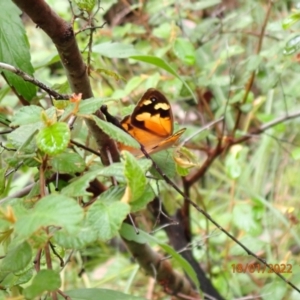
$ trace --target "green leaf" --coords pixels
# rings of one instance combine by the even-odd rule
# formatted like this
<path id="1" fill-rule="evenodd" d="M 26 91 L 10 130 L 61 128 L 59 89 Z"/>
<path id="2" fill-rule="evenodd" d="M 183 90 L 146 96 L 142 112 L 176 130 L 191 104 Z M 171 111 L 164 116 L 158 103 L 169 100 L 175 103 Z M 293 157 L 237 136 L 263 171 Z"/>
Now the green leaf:
<path id="1" fill-rule="evenodd" d="M 29 105 L 31 106 L 24 106 L 19 109 L 15 114 L 12 119 L 12 122 L 10 126 L 14 127 L 15 126 L 25 125 L 30 124 L 41 122 L 41 114 L 43 110 L 41 107 L 33 105 Z"/>
<path id="2" fill-rule="evenodd" d="M 187 176 L 189 173 L 189 169 L 187 168 L 185 168 L 181 166 L 178 164 L 174 165 L 176 166 L 176 170 L 177 174 L 183 177 L 183 176 Z"/>
<path id="3" fill-rule="evenodd" d="M 139 230 L 139 235 L 137 235 L 134 229 L 131 225 L 123 223 L 123 224 L 120 231 L 121 236 L 130 241 L 134 241 L 141 244 L 144 243 L 155 243 L 159 245 L 170 255 L 176 260 L 193 281 L 199 290 L 199 284 L 196 273 L 195 272 L 189 263 L 179 254 L 172 248 L 169 246 L 161 242 L 153 236 L 149 234 L 142 230 Z"/>
<path id="4" fill-rule="evenodd" d="M 31 261 L 32 257 L 32 250 L 30 246 L 27 242 L 24 242 L 12 248 L 8 248 L 8 251 L 4 258 L 1 260 L 1 264 L 0 266 L 1 272 L 16 272 L 20 271 L 26 267 Z"/>
<path id="5" fill-rule="evenodd" d="M 103 241 L 106 241 L 112 238 L 116 235 L 128 213 L 130 212 L 130 207 L 128 204 L 121 202 L 104 203 L 97 201 L 91 205 L 87 212 L 88 225 L 89 224 L 93 231 L 97 233 L 97 238 Z"/>
<path id="6" fill-rule="evenodd" d="M 264 295 L 272 295 L 272 299 L 277 300 L 286 298 L 285 297 L 288 286 L 281 280 L 273 278 L 275 279 L 266 283 L 263 287 L 262 285 L 261 291 L 263 294 Z M 267 300 L 265 299 L 271 299 L 267 296 L 266 296 L 261 299 Z M 291 299 L 293 299 L 291 298 L 297 299 L 298 296 L 294 297 L 287 297 Z M 268 271 L 264 272 L 267 273 L 267 272 Z"/>
<path id="7" fill-rule="evenodd" d="M 292 153 L 291 153 L 294 160 L 299 160 L 300 158 L 300 148 L 297 148 L 293 149 Z"/>
<path id="8" fill-rule="evenodd" d="M 126 181 L 125 177 L 124 176 L 124 164 L 120 162 L 121 163 L 114 163 L 107 167 L 103 168 L 99 174 L 99 175 L 107 177 L 114 177 L 117 181 L 121 183 L 125 183 Z"/>
<path id="9" fill-rule="evenodd" d="M 255 233 L 259 232 L 260 228 L 260 226 L 258 222 L 254 219 L 253 211 L 253 207 L 252 207 L 245 203 L 237 203 L 234 207 L 232 213 L 232 219 L 237 228 L 239 228 L 244 231 L 249 232 Z"/>
<path id="10" fill-rule="evenodd" d="M 285 30 L 289 29 L 291 26 L 300 21 L 300 12 L 298 11 L 297 11 L 293 13 L 289 16 L 283 20 L 282 24 L 282 28 Z"/>
<path id="11" fill-rule="evenodd" d="M 163 172 L 166 175 L 170 178 L 174 177 L 176 173 L 176 167 L 172 154 L 172 150 L 168 150 L 166 151 L 162 151 L 158 153 L 153 153 L 155 154 L 151 155 L 152 159 L 156 162 L 157 165 Z M 162 179 L 161 175 L 158 173 L 154 167 L 153 166 L 150 170 L 150 172 L 157 178 Z"/>
<path id="12" fill-rule="evenodd" d="M 15 286 L 17 286 L 21 284 L 26 283 L 32 279 L 33 275 L 33 270 L 32 265 L 33 264 L 29 263 L 24 271 L 23 270 L 19 271 L 21 270 L 16 271 L 18 272 L 5 274 L 0 271 L 0 276 L 1 286 L 7 288 L 11 288 Z M 1 296 L 0 299 L 2 299 Z"/>
<path id="13" fill-rule="evenodd" d="M 5 190 L 5 184 L 6 180 L 5 179 L 5 175 L 7 170 L 5 168 L 1 168 L 3 169 L 0 169 L 0 197 L 1 195 Z"/>
<path id="14" fill-rule="evenodd" d="M 82 114 L 91 114 L 95 112 L 106 102 L 114 100 L 115 99 L 107 98 L 92 98 L 88 99 L 85 99 L 81 101 L 80 101 L 78 114 L 79 113 Z"/>
<path id="15" fill-rule="evenodd" d="M 69 143 L 70 139 L 70 132 L 69 128 L 67 124 L 62 122 L 58 122 L 51 125 L 40 130 L 36 138 L 37 146 L 43 151 L 47 154 L 52 155 L 58 154 L 66 149 Z"/>
<path id="16" fill-rule="evenodd" d="M 64 229 L 55 232 L 53 237 L 56 244 L 62 247 L 70 249 L 81 249 L 97 241 L 98 239 L 97 234 L 91 227 L 88 223 L 86 217 L 85 220 L 79 224 L 74 229 L 71 233 Z"/>
<path id="17" fill-rule="evenodd" d="M 239 45 L 232 45 L 225 48 L 220 54 L 220 59 L 227 61 L 230 57 L 239 55 L 245 52 L 245 48 Z"/>
<path id="18" fill-rule="evenodd" d="M 107 76 L 112 78 L 116 81 L 122 80 L 122 81 L 126 82 L 126 79 L 122 76 L 116 72 L 112 70 L 108 69 L 100 68 L 98 68 L 94 71 L 101 74 L 105 74 Z"/>
<path id="19" fill-rule="evenodd" d="M 33 299 L 39 295 L 46 291 L 51 292 L 49 291 L 54 291 L 60 288 L 61 284 L 61 280 L 59 275 L 57 272 L 47 269 L 49 270 L 43 270 L 39 271 L 33 279 L 32 283 L 29 287 L 25 288 L 24 293 L 25 297 L 29 299 Z"/>
<path id="20" fill-rule="evenodd" d="M 0 61 L 11 65 L 20 69 L 30 75 L 33 76 L 34 69 L 30 62 L 30 52 L 28 40 L 20 16 L 20 10 L 14 5 L 12 1 L 1 1 L 0 20 L 0 33 L 1 37 L 0 50 Z M 23 80 L 22 78 L 11 72 L 3 71 L 10 86 L 13 86 L 18 94 L 24 97 L 25 99 L 30 101 L 36 94 L 37 88 L 32 84 Z"/>
<path id="21" fill-rule="evenodd" d="M 127 180 L 127 187 L 129 191 L 130 197 L 127 201 L 132 202 L 141 197 L 144 192 L 146 184 L 146 181 L 145 172 L 140 166 L 138 161 L 137 160 L 132 154 L 127 151 L 123 151 L 122 154 L 123 159 L 124 157 L 124 174 Z M 149 169 L 151 165 L 152 164 L 149 164 Z"/>
<path id="22" fill-rule="evenodd" d="M 96 2 L 96 0 L 75 0 L 75 2 L 79 8 L 79 9 L 89 12 L 90 14 L 95 6 Z"/>
<path id="23" fill-rule="evenodd" d="M 200 287 L 196 272 L 195 271 L 185 258 L 182 257 L 178 252 L 168 245 L 167 244 L 159 243 L 162 248 L 171 256 L 172 256 L 172 259 L 176 260 L 176 261 L 182 268 L 192 280 L 193 282 L 196 286 L 199 291 L 200 289 Z"/>
<path id="24" fill-rule="evenodd" d="M 75 249 L 80 249 L 100 239 L 106 239 L 117 234 L 115 228 L 119 228 L 122 221 L 128 212 L 128 207 L 125 203 L 125 211 L 123 215 L 124 203 L 119 204 L 125 191 L 125 187 L 115 186 L 111 187 L 100 195 L 97 200 L 88 210 L 92 210 L 88 214 L 87 212 L 84 222 L 81 222 L 78 229 L 71 233 L 64 230 L 57 231 L 54 235 L 55 242 L 63 247 Z M 97 219 L 97 215 L 99 208 L 100 210 L 104 207 L 103 211 L 101 213 L 105 216 L 102 221 Z M 110 211 L 116 209 L 117 215 L 115 216 L 110 216 Z M 97 228 L 100 223 L 101 229 Z M 121 209 L 121 213 L 117 212 Z M 104 228 L 102 233 L 102 227 Z"/>
<path id="25" fill-rule="evenodd" d="M 300 49 L 300 35 L 297 35 L 292 38 L 287 42 L 285 47 L 283 51 L 283 54 L 286 55 L 290 55 L 296 52 Z"/>
<path id="26" fill-rule="evenodd" d="M 155 196 L 154 192 L 151 186 L 148 183 L 145 188 L 144 193 L 137 199 L 133 202 L 130 203 L 132 213 L 133 212 L 140 211 L 140 210 L 145 208 L 147 204 L 153 200 Z M 100 195 L 97 200 L 103 203 L 111 204 L 112 202 L 116 202 L 121 200 L 123 196 L 125 191 L 125 187 L 118 186 L 114 187 L 111 187 Z"/>
<path id="27" fill-rule="evenodd" d="M 155 194 L 151 186 L 148 184 L 145 189 L 144 193 L 137 199 L 133 202 L 130 202 L 131 210 L 131 212 L 136 212 L 146 208 L 147 204 L 153 200 L 155 196 Z"/>
<path id="28" fill-rule="evenodd" d="M 125 188 L 118 185 L 116 186 L 112 186 L 101 194 L 98 198 L 97 201 L 100 201 L 101 203 L 110 204 L 113 202 L 118 202 L 121 200 L 124 193 Z"/>
<path id="29" fill-rule="evenodd" d="M 132 44 L 126 44 L 115 42 L 114 43 L 110 42 L 106 42 L 104 43 L 98 44 L 93 47 L 93 52 L 97 53 L 110 58 L 126 58 L 130 57 L 134 55 L 138 55 L 140 53 L 133 46 Z"/>
<path id="30" fill-rule="evenodd" d="M 188 8 L 192 10 L 198 11 L 199 10 L 203 10 L 216 5 L 220 4 L 223 1 L 219 0 L 203 0 L 201 1 L 193 2 L 189 3 L 185 3 L 187 4 L 186 8 Z"/>
<path id="31" fill-rule="evenodd" d="M 124 90 L 123 91 L 124 94 L 127 95 L 131 93 L 133 91 L 137 89 L 140 84 L 146 79 L 141 76 L 133 76 L 127 83 Z"/>
<path id="32" fill-rule="evenodd" d="M 190 93 L 195 101 L 196 104 L 197 102 L 196 97 L 190 87 L 175 71 L 169 64 L 162 59 L 158 57 L 154 56 L 138 55 L 133 55 L 129 58 L 136 60 L 148 63 L 156 66 L 168 72 L 176 77 L 183 83 Z"/>
<path id="33" fill-rule="evenodd" d="M 7 136 L 10 141 L 14 147 L 18 149 L 18 151 L 24 150 L 27 153 L 34 153 L 36 149 L 36 144 L 34 139 L 33 138 L 34 136 L 37 132 L 39 128 L 38 123 L 34 123 L 36 124 L 30 124 L 21 126 L 13 131 L 9 134 Z M 42 126 L 42 124 L 39 125 Z"/>
<path id="34" fill-rule="evenodd" d="M 53 194 L 40 199 L 39 202 L 32 209 L 25 214 L 21 215 L 18 219 L 15 226 L 15 231 L 20 237 L 25 239 L 29 237 L 36 231 L 43 227 L 50 226 L 63 227 L 67 230 L 71 232 L 74 228 L 83 218 L 83 210 L 76 201 L 72 199 L 62 195 L 57 195 Z"/>
<path id="35" fill-rule="evenodd" d="M 84 171 L 85 167 L 85 162 L 84 160 L 79 154 L 71 152 L 72 151 L 68 150 L 64 152 L 54 156 L 51 158 L 50 162 L 52 166 L 54 172 L 58 172 L 62 174 L 73 174 L 75 173 Z"/>
<path id="36" fill-rule="evenodd" d="M 100 119 L 95 116 L 93 116 L 93 118 L 97 125 L 98 126 L 108 135 L 117 141 L 121 143 L 131 147 L 138 148 L 140 147 L 138 142 L 132 137 L 127 133 L 121 129 L 111 123 L 104 121 Z"/>
<path id="37" fill-rule="evenodd" d="M 157 37 L 160 38 L 165 39 L 169 39 L 170 37 L 170 33 L 173 29 L 172 28 L 173 25 L 169 22 L 165 22 L 163 23 L 162 23 L 157 27 L 153 29 L 152 34 Z"/>
<path id="38" fill-rule="evenodd" d="M 138 230 L 143 233 L 138 235 L 131 225 L 124 223 L 123 223 L 121 228 L 119 232 L 122 237 L 129 241 L 133 241 L 137 243 L 142 244 L 147 243 L 149 240 L 144 232 L 145 231 L 143 231 Z"/>
<path id="39" fill-rule="evenodd" d="M 254 71 L 258 69 L 260 65 L 263 60 L 261 56 L 256 54 L 255 54 L 248 56 L 247 67 L 247 71 L 252 72 L 250 71 Z M 242 92 L 244 92 L 243 90 Z"/>
<path id="40" fill-rule="evenodd" d="M 86 191 L 87 187 L 88 187 L 90 182 L 93 180 L 103 172 L 106 172 L 102 170 L 104 169 L 97 169 L 99 170 L 90 171 L 86 173 L 82 176 L 78 178 L 77 178 L 73 181 L 69 185 L 62 189 L 61 193 L 67 196 L 75 197 L 86 196 L 91 195 L 91 193 Z M 111 165 L 114 166 L 115 164 Z"/>
<path id="41" fill-rule="evenodd" d="M 173 50 L 176 56 L 183 62 L 187 65 L 189 66 L 194 65 L 196 60 L 195 51 L 193 44 L 187 39 L 181 38 L 177 38 L 175 41 L 173 48 Z"/>
<path id="42" fill-rule="evenodd" d="M 87 289 L 77 289 L 64 292 L 73 300 L 100 300 L 98 299 L 105 300 L 145 300 L 145 298 L 129 295 L 124 293 L 112 290 L 104 289 L 91 288 Z"/>

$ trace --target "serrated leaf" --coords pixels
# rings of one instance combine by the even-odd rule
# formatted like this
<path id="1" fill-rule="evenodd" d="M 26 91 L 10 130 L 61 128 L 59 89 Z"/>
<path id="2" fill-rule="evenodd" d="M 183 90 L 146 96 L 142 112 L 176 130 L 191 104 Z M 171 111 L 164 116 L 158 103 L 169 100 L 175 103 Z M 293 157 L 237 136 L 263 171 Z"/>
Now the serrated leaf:
<path id="1" fill-rule="evenodd" d="M 23 71 L 32 76 L 34 71 L 34 70 L 30 62 L 30 52 L 28 40 L 20 16 L 20 11 L 12 1 L 1 1 L 0 20 L 0 33 L 1 37 L 0 50 L 0 61 L 14 66 L 19 68 Z M 30 101 L 36 94 L 37 88 L 31 83 L 25 81 L 17 75 L 7 71 L 3 71 L 9 84 L 14 87 L 18 94 L 23 96 L 25 99 Z"/>
<path id="2" fill-rule="evenodd" d="M 133 55 L 138 55 L 139 51 L 136 50 L 132 44 L 127 44 L 115 42 L 114 43 L 110 42 L 106 42 L 104 43 L 98 44 L 93 47 L 93 52 L 97 53 L 110 58 L 127 58 Z"/>
<path id="3" fill-rule="evenodd" d="M 65 195 L 66 196 L 76 197 L 85 196 L 91 195 L 91 193 L 86 191 L 86 190 L 89 185 L 89 183 L 97 177 L 100 171 L 101 170 L 97 170 L 95 171 L 91 171 L 86 173 L 82 176 L 81 177 L 74 180 L 67 186 L 61 190 L 61 194 Z"/>
<path id="4" fill-rule="evenodd" d="M 29 105 L 31 106 L 25 106 L 20 108 L 15 114 L 12 119 L 11 125 L 9 125 L 13 127 L 16 126 L 31 124 L 39 122 L 41 122 L 41 113 L 43 110 L 41 107 L 33 105 Z"/>
<path id="5" fill-rule="evenodd" d="M 98 230 L 99 229 L 95 230 L 93 222 L 95 221 L 89 219 L 90 215 L 88 213 L 84 221 L 80 223 L 78 229 L 71 233 L 68 232 L 63 229 L 58 231 L 54 233 L 54 239 L 56 243 L 63 247 L 74 249 L 79 249 L 85 247 L 90 244 L 98 240 L 99 238 Z M 102 203 L 106 208 L 116 202 L 119 203 L 124 193 L 124 187 L 116 186 L 112 186 L 98 197 L 97 202 Z M 109 231 L 109 227 L 109 223 L 107 227 Z M 106 222 L 111 222 L 110 220 Z M 106 231 L 104 229 L 104 234 Z"/>
<path id="6" fill-rule="evenodd" d="M 131 295 L 130 295 L 117 291 L 105 289 L 90 288 L 88 289 L 76 289 L 64 292 L 73 300 L 100 300 L 98 299 L 105 300 L 147 300 L 144 298 L 139 297 Z"/>
<path id="7" fill-rule="evenodd" d="M 96 1 L 97 0 L 75 0 L 75 2 L 79 8 L 80 9 L 86 11 L 90 13 L 93 9 L 95 7 Z"/>
<path id="8" fill-rule="evenodd" d="M 32 265 L 30 263 L 25 270 L 24 272 L 10 273 L 4 278 L 3 277 L 0 270 L 0 276 L 1 286 L 6 288 L 10 288 L 27 282 L 31 280 L 33 275 Z M 1 296 L 0 298 L 1 300 Z"/>
<path id="9" fill-rule="evenodd" d="M 130 212 L 130 207 L 128 204 L 121 202 L 114 202 L 110 204 L 101 202 L 97 201 L 91 205 L 87 212 L 87 217 L 88 223 L 92 229 L 92 230 L 96 232 L 99 240 L 106 241 L 112 238 L 116 235 L 128 213 Z"/>
<path id="10" fill-rule="evenodd" d="M 187 39 L 181 38 L 177 38 L 175 41 L 173 48 L 173 50 L 176 56 L 183 62 L 187 65 L 190 66 L 195 64 L 196 59 L 195 50 L 193 44 Z"/>
<path id="11" fill-rule="evenodd" d="M 70 132 L 69 128 L 67 124 L 62 122 L 58 122 L 51 125 L 40 130 L 36 138 L 37 145 L 41 150 L 47 154 L 52 155 L 54 155 L 60 153 L 66 149 L 69 143 L 70 139 Z"/>
<path id="12" fill-rule="evenodd" d="M 85 167 L 85 162 L 83 158 L 78 154 L 70 151 L 66 151 L 64 152 L 59 154 L 52 157 L 50 161 L 51 164 L 54 172 L 58 172 L 62 174 L 73 174 L 75 173 L 84 171 Z"/>
<path id="13" fill-rule="evenodd" d="M 113 202 L 117 202 L 121 200 L 122 196 L 124 193 L 124 187 L 122 187 L 119 185 L 117 186 L 112 186 L 101 194 L 98 198 L 97 201 L 99 201 L 106 204 L 110 204 Z"/>
<path id="14" fill-rule="evenodd" d="M 53 237 L 56 244 L 62 247 L 69 249 L 80 249 L 85 247 L 92 243 L 96 242 L 98 238 L 96 232 L 89 225 L 85 218 L 84 222 L 81 222 L 73 232 L 69 232 L 63 229 L 55 232 Z"/>
<path id="15" fill-rule="evenodd" d="M 98 126 L 108 135 L 112 138 L 121 143 L 131 147 L 138 148 L 140 147 L 137 141 L 127 133 L 121 129 L 114 125 L 108 122 L 104 121 L 100 119 L 95 116 L 93 116 L 93 118 L 97 125 Z"/>
<path id="16" fill-rule="evenodd" d="M 151 186 L 148 184 L 145 189 L 144 193 L 137 199 L 133 202 L 130 203 L 131 208 L 131 212 L 136 212 L 146 208 L 147 204 L 153 200 L 155 196 L 155 194 Z"/>
<path id="17" fill-rule="evenodd" d="M 76 201 L 72 199 L 62 195 L 57 195 L 53 194 L 40 199 L 38 203 L 29 211 L 25 214 L 21 215 L 17 220 L 15 227 L 15 231 L 20 237 L 25 239 L 29 237 L 36 231 L 43 227 L 50 226 L 62 227 L 71 232 L 74 228 L 83 218 L 83 210 Z"/>
<path id="18" fill-rule="evenodd" d="M 60 274 L 56 272 L 48 269 L 49 270 L 43 270 L 39 271 L 33 279 L 32 284 L 24 290 L 24 294 L 27 299 L 32 299 L 46 291 L 54 291 L 60 288 L 61 284 L 61 280 L 59 275 Z"/>
<path id="19" fill-rule="evenodd" d="M 123 163 L 113 163 L 113 164 L 102 169 L 99 175 L 107 177 L 114 177 L 117 181 L 121 183 L 126 182 L 124 175 L 124 167 Z"/>
<path id="20" fill-rule="evenodd" d="M 26 153 L 34 153 L 36 149 L 36 146 L 35 141 L 33 138 L 36 133 L 37 133 L 38 129 L 39 128 L 38 123 L 33 124 L 23 125 L 13 131 L 7 135 L 8 138 L 14 147 L 18 149 L 19 152 L 23 149 Z M 39 125 L 42 126 L 42 124 Z"/>
<path id="21" fill-rule="evenodd" d="M 1 263 L 0 268 L 2 272 L 17 272 L 25 268 L 30 262 L 32 258 L 32 250 L 30 246 L 27 242 L 24 242 L 12 248 L 9 248 L 8 251 L 5 256 L 1 261 Z"/>
<path id="22" fill-rule="evenodd" d="M 91 114 L 95 112 L 105 103 L 109 101 L 110 101 L 114 100 L 110 98 L 93 98 L 89 99 L 85 99 L 79 103 L 79 109 L 78 113 L 83 114 Z"/>
<path id="23" fill-rule="evenodd" d="M 124 173 L 125 177 L 127 180 L 128 197 L 129 198 L 125 200 L 126 203 L 135 201 L 137 199 L 143 195 L 145 189 L 146 183 L 145 171 L 141 168 L 137 160 L 132 154 L 127 151 L 123 151 L 122 154 L 123 159 L 124 157 Z"/>

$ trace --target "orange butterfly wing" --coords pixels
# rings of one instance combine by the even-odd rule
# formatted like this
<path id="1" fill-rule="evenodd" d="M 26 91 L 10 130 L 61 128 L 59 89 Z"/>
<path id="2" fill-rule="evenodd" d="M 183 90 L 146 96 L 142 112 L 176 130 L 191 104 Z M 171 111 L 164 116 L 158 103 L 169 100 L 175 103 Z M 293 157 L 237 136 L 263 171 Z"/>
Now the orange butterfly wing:
<path id="1" fill-rule="evenodd" d="M 185 130 L 186 129 L 182 129 L 173 135 L 173 116 L 170 104 L 164 95 L 155 89 L 151 88 L 146 91 L 146 92 L 138 103 L 131 116 L 126 116 L 121 122 L 122 127 L 131 135 L 144 146 L 148 154 L 166 149 L 175 144 Z M 118 146 L 120 150 L 127 150 L 136 155 L 142 156 L 143 155 L 140 150 L 119 143 Z"/>

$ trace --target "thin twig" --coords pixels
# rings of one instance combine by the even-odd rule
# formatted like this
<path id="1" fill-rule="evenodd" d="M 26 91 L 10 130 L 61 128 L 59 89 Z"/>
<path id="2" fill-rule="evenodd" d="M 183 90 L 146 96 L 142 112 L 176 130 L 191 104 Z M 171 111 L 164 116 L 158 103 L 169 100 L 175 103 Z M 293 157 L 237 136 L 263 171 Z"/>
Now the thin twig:
<path id="1" fill-rule="evenodd" d="M 60 265 L 62 268 L 65 264 L 63 258 L 56 252 L 55 247 L 50 241 L 49 243 L 50 247 L 53 253 L 57 256 L 60 261 Z"/>
<path id="2" fill-rule="evenodd" d="M 0 62 L 0 68 L 13 73 L 17 75 L 22 78 L 23 78 L 24 81 L 32 82 L 31 83 L 37 86 L 48 93 L 51 96 L 58 100 L 63 100 L 63 99 L 67 100 L 69 99 L 69 95 L 66 95 L 60 94 L 55 91 L 36 79 L 26 73 L 18 68 L 8 64 Z"/>
<path id="3" fill-rule="evenodd" d="M 151 160 L 153 165 L 156 170 L 172 188 L 178 192 L 183 198 L 199 212 L 203 215 L 220 230 L 226 235 L 243 249 L 247 254 L 252 256 L 263 264 L 285 282 L 290 285 L 293 289 L 300 293 L 300 289 L 293 284 L 293 283 L 288 280 L 282 275 L 280 273 L 276 273 L 276 272 L 270 264 L 269 264 L 263 259 L 258 256 L 253 252 L 250 250 L 230 233 L 226 230 L 213 219 L 207 212 L 202 209 L 182 192 L 170 178 L 165 174 L 163 172 L 158 166 L 156 163 L 147 152 L 142 144 L 140 144 L 140 148 L 142 152 L 147 159 Z"/>
<path id="4" fill-rule="evenodd" d="M 61 291 L 62 290 L 57 290 L 57 293 L 61 295 L 64 299 L 69 300 L 71 300 L 71 297 L 70 297 Z"/>
<path id="5" fill-rule="evenodd" d="M 263 39 L 265 32 L 266 27 L 269 19 L 273 2 L 272 0 L 269 0 L 266 14 L 261 30 L 256 51 L 257 56 L 261 51 Z M 247 100 L 248 96 L 253 85 L 256 74 L 256 70 L 253 70 L 247 83 L 245 91 L 241 104 L 245 104 Z M 233 136 L 238 128 L 242 112 L 243 111 L 239 110 L 237 116 L 235 124 L 233 131 Z"/>

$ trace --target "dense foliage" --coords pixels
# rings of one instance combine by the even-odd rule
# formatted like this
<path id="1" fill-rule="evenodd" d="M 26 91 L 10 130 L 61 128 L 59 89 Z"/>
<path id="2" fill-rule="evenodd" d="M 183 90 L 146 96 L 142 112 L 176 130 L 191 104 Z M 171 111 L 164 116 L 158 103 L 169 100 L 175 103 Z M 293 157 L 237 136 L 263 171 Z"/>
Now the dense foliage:
<path id="1" fill-rule="evenodd" d="M 0 0 L 0 143 L 0 299 L 170 299 L 171 295 L 180 299 L 231 299 L 249 296 L 257 299 L 299 299 L 300 274 L 299 203 L 300 186 L 298 180 L 300 149 L 298 127 L 300 86 L 298 82 L 299 62 L 299 26 L 300 12 L 292 1 L 240 1 L 236 0 L 186 1 L 112 1 L 80 0 L 67 1 L 43 0 Z M 99 108 L 105 104 L 110 114 L 120 118 L 131 113 L 139 99 L 148 88 L 156 88 L 166 95 L 172 105 L 176 129 L 186 127 L 181 146 L 142 158 L 137 158 L 125 150 L 119 155 L 115 142 L 134 147 L 140 146 L 131 136 L 104 118 Z M 219 121 L 206 127 L 211 121 Z"/>

